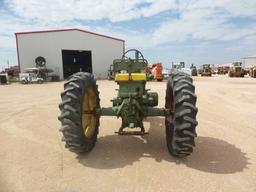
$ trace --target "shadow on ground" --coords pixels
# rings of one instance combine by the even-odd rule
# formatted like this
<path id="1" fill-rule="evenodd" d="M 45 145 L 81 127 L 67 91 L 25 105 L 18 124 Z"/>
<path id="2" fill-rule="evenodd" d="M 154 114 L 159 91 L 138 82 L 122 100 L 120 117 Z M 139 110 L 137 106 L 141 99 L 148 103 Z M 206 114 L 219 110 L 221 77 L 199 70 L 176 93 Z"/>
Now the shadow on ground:
<path id="1" fill-rule="evenodd" d="M 78 161 L 85 166 L 101 169 L 110 169 L 121 168 L 132 164 L 142 158 L 153 158 L 157 162 L 167 161 L 171 163 L 184 164 L 188 167 L 205 172 L 209 172 L 223 174 L 229 174 L 243 171 L 243 169 L 247 167 L 248 161 L 246 154 L 234 145 L 219 139 L 199 136 L 196 140 L 196 148 L 191 156 L 181 159 L 175 158 L 169 155 L 166 145 L 164 129 L 164 118 L 151 118 L 147 120 L 150 122 L 149 134 L 142 137 L 138 136 L 125 136 L 111 135 L 98 138 L 97 145 L 91 153 L 84 155 L 77 156 Z"/>

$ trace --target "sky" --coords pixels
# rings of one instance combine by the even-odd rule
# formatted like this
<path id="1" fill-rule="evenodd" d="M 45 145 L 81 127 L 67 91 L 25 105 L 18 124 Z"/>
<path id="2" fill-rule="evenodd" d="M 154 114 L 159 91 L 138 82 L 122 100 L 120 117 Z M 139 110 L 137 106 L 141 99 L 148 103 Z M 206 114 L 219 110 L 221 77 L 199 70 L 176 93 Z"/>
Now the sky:
<path id="1" fill-rule="evenodd" d="M 166 68 L 170 68 L 172 62 L 177 62 L 184 61 L 188 67 L 192 62 L 198 66 L 205 63 L 218 64 L 222 64 L 240 60 L 242 57 L 256 55 L 256 0 L 54 0 L 0 0 L 0 71 L 4 66 L 17 64 L 17 58 L 15 37 L 14 33 L 19 32 L 43 30 L 77 28 L 123 39 L 125 39 L 126 49 L 133 48 L 139 49 L 150 63 L 157 62 L 162 62 Z"/>

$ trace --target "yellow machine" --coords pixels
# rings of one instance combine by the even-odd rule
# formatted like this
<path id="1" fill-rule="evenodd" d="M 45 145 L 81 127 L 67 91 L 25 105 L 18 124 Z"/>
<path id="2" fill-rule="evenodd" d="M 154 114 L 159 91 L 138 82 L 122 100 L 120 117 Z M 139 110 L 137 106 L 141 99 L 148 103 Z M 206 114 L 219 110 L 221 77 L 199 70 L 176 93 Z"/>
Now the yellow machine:
<path id="1" fill-rule="evenodd" d="M 225 75 L 227 72 L 225 69 L 225 67 L 221 66 L 217 68 L 217 74 L 221 75 Z"/>
<path id="2" fill-rule="evenodd" d="M 210 64 L 204 64 L 202 70 L 201 76 L 212 76 L 212 70 L 210 66 Z"/>
<path id="3" fill-rule="evenodd" d="M 236 62 L 232 63 L 229 73 L 229 77 L 244 77 L 245 73 L 245 69 L 242 67 L 242 63 L 240 62 Z"/>

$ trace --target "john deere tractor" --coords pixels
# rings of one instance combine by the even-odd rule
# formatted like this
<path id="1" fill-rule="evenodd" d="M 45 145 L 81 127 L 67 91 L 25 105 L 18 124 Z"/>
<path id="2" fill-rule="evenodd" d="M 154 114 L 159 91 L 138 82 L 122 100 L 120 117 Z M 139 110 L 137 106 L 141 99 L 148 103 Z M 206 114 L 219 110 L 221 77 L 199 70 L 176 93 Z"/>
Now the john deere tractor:
<path id="1" fill-rule="evenodd" d="M 140 51 L 133 49 L 126 52 L 118 62 L 114 62 L 113 67 L 115 71 L 121 71 L 115 75 L 115 81 L 119 86 L 117 96 L 112 100 L 113 106 L 105 108 L 100 106 L 98 87 L 94 79 L 93 75 L 89 73 L 81 72 L 72 75 L 64 85 L 64 90 L 61 94 L 62 101 L 59 106 L 61 113 L 59 117 L 61 124 L 60 130 L 63 134 L 63 140 L 66 144 L 66 148 L 73 152 L 80 153 L 90 152 L 93 148 L 97 140 L 97 136 L 99 131 L 100 116 L 113 116 L 120 117 L 122 121 L 120 128 L 116 133 L 119 135 L 142 135 L 146 134 L 143 123 L 143 119 L 154 116 L 161 116 L 165 117 L 166 135 L 167 146 L 170 153 L 175 156 L 182 157 L 191 154 L 195 145 L 196 129 L 197 124 L 196 115 L 197 114 L 195 88 L 193 84 L 192 78 L 188 75 L 182 72 L 172 73 L 168 81 L 166 91 L 165 108 L 157 108 L 158 102 L 158 94 L 155 92 L 150 92 L 146 87 L 146 76 L 145 69 L 148 64 Z M 127 56 L 131 53 L 135 55 L 131 58 Z M 134 131 L 135 128 L 139 128 L 140 131 Z"/>

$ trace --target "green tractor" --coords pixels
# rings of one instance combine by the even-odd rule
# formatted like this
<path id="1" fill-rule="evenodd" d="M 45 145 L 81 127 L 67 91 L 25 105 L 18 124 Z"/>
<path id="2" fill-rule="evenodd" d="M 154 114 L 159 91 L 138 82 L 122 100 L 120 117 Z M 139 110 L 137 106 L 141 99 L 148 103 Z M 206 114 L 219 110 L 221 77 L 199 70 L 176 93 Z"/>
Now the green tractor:
<path id="1" fill-rule="evenodd" d="M 166 135 L 167 146 L 170 153 L 174 156 L 181 157 L 186 156 L 191 154 L 195 145 L 196 129 L 197 124 L 196 115 L 197 114 L 195 88 L 191 76 L 181 72 L 172 73 L 168 81 L 166 91 L 165 108 L 157 108 L 158 102 L 158 94 L 155 92 L 150 92 L 146 87 L 146 76 L 145 69 L 147 65 L 147 61 L 143 57 L 142 53 L 134 49 L 126 51 L 119 62 L 114 62 L 113 70 L 122 72 L 115 75 L 115 81 L 119 86 L 117 97 L 112 100 L 113 106 L 106 108 L 100 107 L 100 103 L 98 87 L 92 74 L 81 72 L 72 75 L 64 85 L 64 90 L 61 94 L 62 101 L 59 106 L 61 113 L 59 117 L 61 124 L 60 130 L 63 134 L 63 140 L 66 144 L 65 146 L 71 151 L 79 154 L 82 153 L 90 152 L 96 144 L 99 128 L 100 116 L 112 116 L 121 117 L 122 121 L 121 126 L 116 133 L 119 135 L 142 135 L 146 134 L 143 124 L 143 118 L 155 116 L 161 116 L 165 117 Z M 133 58 L 126 56 L 131 53 L 134 54 Z M 136 128 L 140 128 L 139 131 L 132 131 Z"/>

